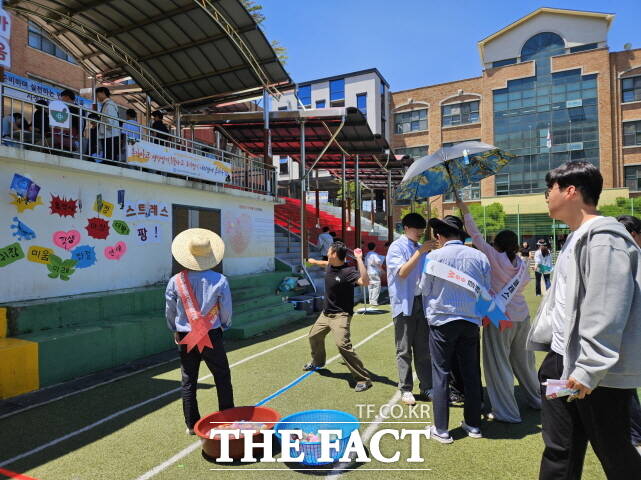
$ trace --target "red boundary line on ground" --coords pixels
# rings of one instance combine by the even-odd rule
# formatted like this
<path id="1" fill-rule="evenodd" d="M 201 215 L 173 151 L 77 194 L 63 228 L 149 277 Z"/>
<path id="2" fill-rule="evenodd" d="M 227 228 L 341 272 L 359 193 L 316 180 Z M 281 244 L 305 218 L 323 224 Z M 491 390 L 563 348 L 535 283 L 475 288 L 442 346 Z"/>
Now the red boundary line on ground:
<path id="1" fill-rule="evenodd" d="M 37 479 L 15 472 L 1 468 L 0 469 L 0 474 L 1 474 L 10 478 L 10 479 L 21 480 L 37 480 Z"/>

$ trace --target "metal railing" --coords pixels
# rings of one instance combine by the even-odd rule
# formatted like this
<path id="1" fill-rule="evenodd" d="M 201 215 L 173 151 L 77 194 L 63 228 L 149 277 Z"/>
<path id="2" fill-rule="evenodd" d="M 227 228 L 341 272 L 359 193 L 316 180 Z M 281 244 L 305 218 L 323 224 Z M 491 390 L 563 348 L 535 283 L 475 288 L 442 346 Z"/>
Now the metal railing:
<path id="1" fill-rule="evenodd" d="M 3 145 L 40 151 L 46 153 L 72 157 L 93 162 L 103 163 L 150 172 L 213 184 L 220 184 L 229 187 L 271 196 L 276 194 L 276 171 L 273 166 L 264 164 L 262 160 L 237 155 L 200 141 L 181 137 L 134 122 L 108 115 L 80 105 L 68 104 L 70 119 L 68 123 L 70 128 L 50 126 L 48 102 L 53 99 L 0 82 L 0 105 L 2 109 L 2 121 L 1 140 Z M 179 173 L 127 161 L 127 146 L 142 145 L 143 141 L 164 147 L 169 154 L 187 155 L 194 174 Z M 201 163 L 203 168 L 212 164 L 212 159 L 223 163 L 229 171 L 218 182 L 204 176 L 198 176 L 196 171 Z"/>

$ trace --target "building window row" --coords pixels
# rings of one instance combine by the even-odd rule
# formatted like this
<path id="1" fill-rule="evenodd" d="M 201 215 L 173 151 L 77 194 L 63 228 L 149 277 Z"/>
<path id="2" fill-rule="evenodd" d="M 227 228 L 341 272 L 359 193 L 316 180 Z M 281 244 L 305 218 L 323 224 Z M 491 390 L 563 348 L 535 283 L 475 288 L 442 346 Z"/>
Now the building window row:
<path id="1" fill-rule="evenodd" d="M 625 122 L 623 126 L 623 146 L 641 146 L 641 121 L 633 121 L 631 122 Z"/>
<path id="2" fill-rule="evenodd" d="M 75 64 L 78 62 L 65 50 L 52 41 L 44 31 L 33 22 L 28 22 L 28 45 L 31 47 L 57 57 L 68 62 Z"/>
<path id="3" fill-rule="evenodd" d="M 625 186 L 631 191 L 641 191 L 641 166 L 630 166 L 628 167 L 624 167 L 625 173 Z"/>
<path id="4" fill-rule="evenodd" d="M 345 104 L 345 79 L 338 79 L 336 80 L 330 80 L 330 107 L 343 107 Z"/>
<path id="5" fill-rule="evenodd" d="M 397 155 L 406 155 L 414 159 L 417 159 L 424 156 L 428 154 L 429 150 L 429 145 L 424 145 L 422 146 L 409 147 L 395 148 L 394 150 Z"/>
<path id="6" fill-rule="evenodd" d="M 591 43 L 572 47 L 565 49 L 563 40 L 558 35 L 548 32 L 544 32 L 532 38 L 532 42 L 527 42 L 521 53 L 521 57 L 504 59 L 492 62 L 492 68 L 515 64 L 520 62 L 532 60 L 537 54 L 546 53 L 545 50 L 554 55 L 560 55 L 566 53 L 575 53 L 592 50 L 598 48 L 598 43 Z"/>
<path id="7" fill-rule="evenodd" d="M 480 101 L 474 101 L 470 102 L 465 102 L 456 104 L 442 105 L 442 126 L 453 126 L 479 122 L 479 113 Z"/>
<path id="8" fill-rule="evenodd" d="M 641 101 L 641 75 L 636 77 L 622 79 L 622 101 L 624 102 Z"/>
<path id="9" fill-rule="evenodd" d="M 395 133 L 400 134 L 418 131 L 423 131 L 427 130 L 427 109 L 419 109 L 395 114 Z"/>
<path id="10" fill-rule="evenodd" d="M 366 116 L 367 114 L 367 93 L 361 93 L 356 95 L 356 103 L 357 109 L 361 111 L 362 114 Z"/>

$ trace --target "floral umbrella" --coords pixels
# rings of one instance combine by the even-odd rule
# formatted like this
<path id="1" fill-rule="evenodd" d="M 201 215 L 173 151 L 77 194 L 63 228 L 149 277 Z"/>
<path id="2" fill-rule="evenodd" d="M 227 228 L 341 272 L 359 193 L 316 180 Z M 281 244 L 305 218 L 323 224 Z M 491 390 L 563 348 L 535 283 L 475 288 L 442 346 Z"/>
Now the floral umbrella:
<path id="1" fill-rule="evenodd" d="M 437 195 L 448 193 L 479 181 L 484 178 L 495 174 L 516 156 L 491 145 L 475 141 L 460 143 L 450 147 L 444 147 L 432 154 L 418 159 L 410 166 L 396 192 L 396 200 L 420 200 Z"/>

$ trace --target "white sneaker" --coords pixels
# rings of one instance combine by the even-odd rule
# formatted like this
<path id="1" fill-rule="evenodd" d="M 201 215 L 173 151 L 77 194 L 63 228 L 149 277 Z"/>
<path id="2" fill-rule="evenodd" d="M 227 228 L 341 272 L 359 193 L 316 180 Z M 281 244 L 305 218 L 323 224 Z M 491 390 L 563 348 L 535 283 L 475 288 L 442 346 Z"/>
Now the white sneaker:
<path id="1" fill-rule="evenodd" d="M 431 426 L 430 431 L 430 438 L 431 438 L 441 443 L 445 444 L 449 444 L 453 443 L 453 439 L 449 434 L 449 432 L 441 433 L 443 434 L 438 433 L 438 432 L 435 426 Z"/>
<path id="2" fill-rule="evenodd" d="M 186 434 L 189 435 L 195 435 L 195 433 L 194 429 L 190 428 L 187 428 L 186 430 Z"/>
<path id="3" fill-rule="evenodd" d="M 482 438 L 482 434 L 480 429 L 476 427 L 472 427 L 467 425 L 464 421 L 462 421 L 460 426 L 464 429 L 463 430 L 467 432 L 468 436 L 472 438 Z"/>
<path id="4" fill-rule="evenodd" d="M 414 397 L 412 392 L 408 391 L 403 391 L 402 394 L 401 398 L 401 402 L 407 405 L 415 405 L 416 403 L 415 397 Z"/>

